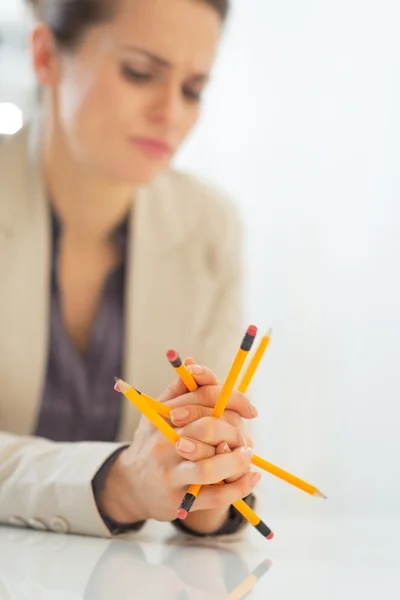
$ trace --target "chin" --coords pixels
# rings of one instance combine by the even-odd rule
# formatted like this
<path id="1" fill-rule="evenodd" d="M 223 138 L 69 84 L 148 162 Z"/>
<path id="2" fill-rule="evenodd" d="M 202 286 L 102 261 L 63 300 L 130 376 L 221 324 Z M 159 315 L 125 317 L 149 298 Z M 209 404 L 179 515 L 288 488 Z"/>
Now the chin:
<path id="1" fill-rule="evenodd" d="M 124 166 L 120 165 L 112 165 L 115 167 L 110 169 L 111 174 L 113 179 L 122 183 L 132 184 L 134 186 L 151 184 L 154 180 L 166 170 L 169 168 L 169 161 L 156 161 L 146 162 L 143 164 L 135 164 L 133 167 L 131 163 Z"/>

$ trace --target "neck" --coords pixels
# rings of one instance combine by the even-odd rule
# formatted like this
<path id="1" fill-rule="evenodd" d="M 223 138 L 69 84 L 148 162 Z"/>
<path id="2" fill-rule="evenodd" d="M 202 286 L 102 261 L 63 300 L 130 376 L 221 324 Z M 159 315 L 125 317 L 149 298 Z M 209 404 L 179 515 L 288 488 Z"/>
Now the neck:
<path id="1" fill-rule="evenodd" d="M 47 127 L 43 149 L 43 164 L 45 181 L 52 206 L 61 222 L 64 230 L 74 237 L 95 241 L 105 240 L 110 234 L 127 215 L 132 205 L 134 190 L 132 185 L 123 184 L 108 179 L 89 167 L 78 162 L 69 149 L 61 132 L 55 127 Z"/>

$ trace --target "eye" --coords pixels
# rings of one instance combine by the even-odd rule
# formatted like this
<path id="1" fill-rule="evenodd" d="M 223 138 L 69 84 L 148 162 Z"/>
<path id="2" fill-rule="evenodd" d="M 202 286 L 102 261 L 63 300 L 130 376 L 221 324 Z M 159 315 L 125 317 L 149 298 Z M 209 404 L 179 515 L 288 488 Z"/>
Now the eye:
<path id="1" fill-rule="evenodd" d="M 184 88 L 183 91 L 185 98 L 191 102 L 195 103 L 199 103 L 201 100 L 202 94 L 203 93 L 192 90 L 189 88 Z"/>
<path id="2" fill-rule="evenodd" d="M 123 77 L 127 80 L 133 82 L 145 82 L 150 80 L 152 76 L 150 73 L 142 71 L 136 70 L 126 65 L 122 65 L 121 70 Z"/>

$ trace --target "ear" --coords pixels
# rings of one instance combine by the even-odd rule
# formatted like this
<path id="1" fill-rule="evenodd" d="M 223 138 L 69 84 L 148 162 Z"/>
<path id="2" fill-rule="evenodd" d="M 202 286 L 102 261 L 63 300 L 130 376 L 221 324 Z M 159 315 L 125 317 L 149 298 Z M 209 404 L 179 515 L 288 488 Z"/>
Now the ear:
<path id="1" fill-rule="evenodd" d="M 59 53 L 52 33 L 47 25 L 43 23 L 40 23 L 35 26 L 31 36 L 31 48 L 32 62 L 34 70 L 38 79 L 39 83 L 46 87 L 51 87 L 55 86 L 59 79 L 60 69 Z"/>

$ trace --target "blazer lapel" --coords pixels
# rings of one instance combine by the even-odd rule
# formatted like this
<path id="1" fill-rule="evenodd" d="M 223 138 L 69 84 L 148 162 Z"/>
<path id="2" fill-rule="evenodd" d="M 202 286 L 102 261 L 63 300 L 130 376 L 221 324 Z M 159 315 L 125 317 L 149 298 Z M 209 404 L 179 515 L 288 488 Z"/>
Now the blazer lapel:
<path id="1" fill-rule="evenodd" d="M 0 213 L 0 330 L 0 377 L 2 385 L 0 404 L 0 428 L 24 435 L 33 434 L 39 410 L 47 360 L 50 286 L 51 233 L 49 208 L 36 160 L 38 135 L 34 126 L 27 149 L 27 130 L 23 131 L 1 147 L 0 178 L 2 193 L 8 200 Z M 136 195 L 130 217 L 130 231 L 128 243 L 125 306 L 125 329 L 123 377 L 138 389 L 157 397 L 175 375 L 164 354 L 171 347 L 175 347 L 183 353 L 187 352 L 185 337 L 181 328 L 177 328 L 184 311 L 190 311 L 194 300 L 191 282 L 182 245 L 192 234 L 197 225 L 188 214 L 179 216 L 176 206 L 176 187 L 167 173 L 150 186 L 143 187 Z M 131 441 L 140 417 L 138 412 L 128 401 L 124 401 L 118 438 L 122 441 Z"/>
<path id="2" fill-rule="evenodd" d="M 0 379 L 2 386 L 0 409 L 0 427 L 25 436 L 33 432 L 38 411 L 46 362 L 48 337 L 50 230 L 48 209 L 38 170 L 33 161 L 36 139 L 34 130 L 31 139 L 27 144 L 28 132 L 24 130 L 1 148 L 1 190 L 7 200 L 0 216 L 0 303 Z"/>

